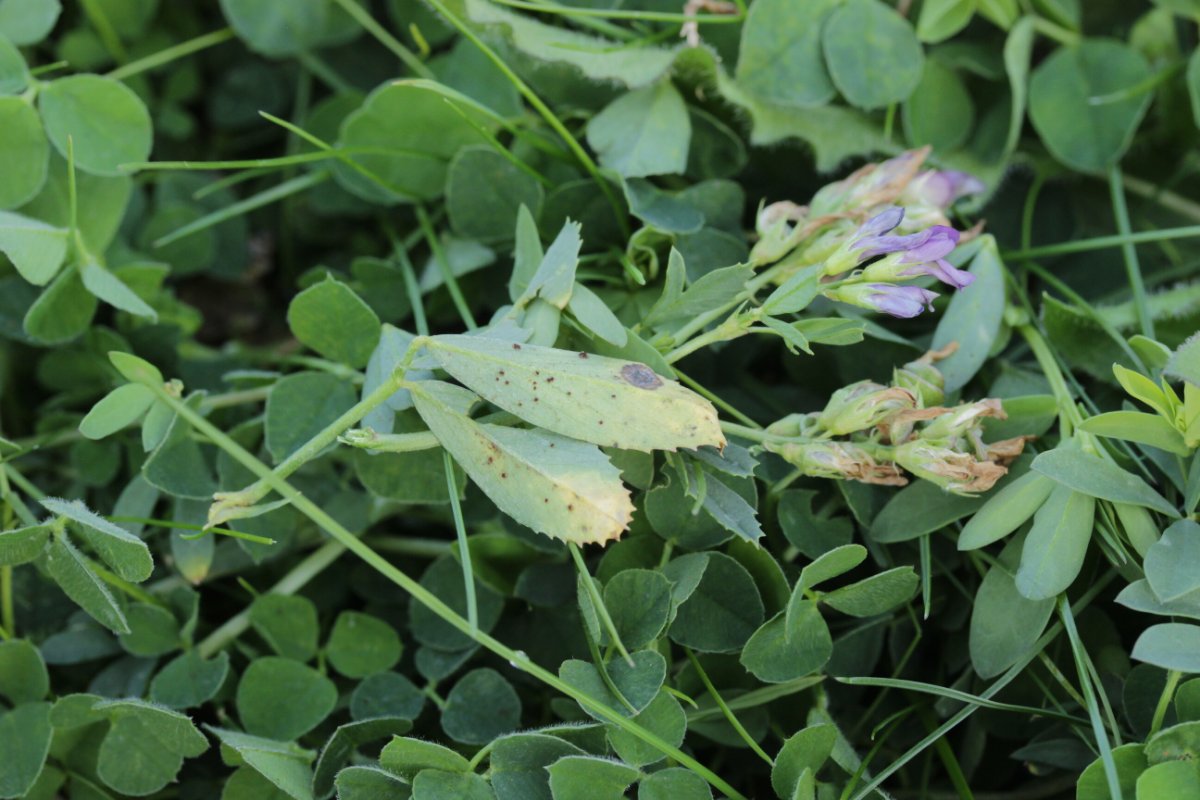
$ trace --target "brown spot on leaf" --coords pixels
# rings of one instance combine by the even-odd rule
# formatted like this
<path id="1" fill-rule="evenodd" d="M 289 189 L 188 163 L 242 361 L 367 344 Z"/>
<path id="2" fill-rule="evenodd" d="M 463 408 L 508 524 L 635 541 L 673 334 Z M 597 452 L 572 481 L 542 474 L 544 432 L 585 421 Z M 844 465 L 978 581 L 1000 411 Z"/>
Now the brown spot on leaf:
<path id="1" fill-rule="evenodd" d="M 585 352 L 579 352 L 578 354 L 579 358 L 583 359 L 587 359 L 589 355 Z"/>
<path id="2" fill-rule="evenodd" d="M 554 377 L 550 377 L 545 380 L 549 383 L 554 381 L 555 379 Z"/>
<path id="3" fill-rule="evenodd" d="M 663 386 L 663 380 L 652 370 L 644 364 L 631 363 L 623 366 L 620 372 L 622 378 L 632 386 L 643 389 L 653 390 Z"/>
<path id="4" fill-rule="evenodd" d="M 501 472 L 500 475 L 501 479 L 506 479 L 507 477 L 507 473 L 505 472 Z"/>
<path id="5" fill-rule="evenodd" d="M 516 343 L 513 343 L 512 348 L 515 350 L 519 350 L 521 349 L 521 345 Z"/>

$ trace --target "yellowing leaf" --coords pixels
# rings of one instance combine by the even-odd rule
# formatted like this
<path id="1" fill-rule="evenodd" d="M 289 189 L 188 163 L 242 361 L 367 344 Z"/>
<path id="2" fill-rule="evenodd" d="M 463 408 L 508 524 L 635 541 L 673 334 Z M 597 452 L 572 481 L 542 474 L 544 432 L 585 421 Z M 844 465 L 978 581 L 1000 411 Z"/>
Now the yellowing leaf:
<path id="1" fill-rule="evenodd" d="M 596 446 L 547 432 L 476 423 L 464 413 L 474 399 L 468 391 L 437 381 L 421 381 L 410 386 L 417 411 L 443 445 L 489 498 L 504 512 L 525 526 L 551 537 L 578 543 L 602 543 L 619 537 L 632 519 L 633 505 L 620 479 L 620 472 Z"/>
<path id="2" fill-rule="evenodd" d="M 663 379 L 644 364 L 565 350 L 459 335 L 443 335 L 430 338 L 426 348 L 444 370 L 490 402 L 539 427 L 591 443 L 625 449 L 648 451 L 657 449 L 698 448 L 707 444 L 721 448 L 725 443 L 714 407 L 706 400 L 671 380 Z"/>

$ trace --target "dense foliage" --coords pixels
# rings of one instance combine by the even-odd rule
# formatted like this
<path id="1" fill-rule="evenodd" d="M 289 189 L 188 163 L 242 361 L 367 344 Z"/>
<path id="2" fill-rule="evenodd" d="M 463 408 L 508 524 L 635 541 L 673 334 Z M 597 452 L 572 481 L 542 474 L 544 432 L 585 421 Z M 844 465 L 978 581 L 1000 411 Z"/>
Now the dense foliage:
<path id="1" fill-rule="evenodd" d="M 1200 800 L 1200 483 L 1200 328 L 1198 137 L 1200 82 L 1197 0 L 239 0 L 0 0 L 0 798 L 217 798 L 225 800 L 608 800 L 964 798 Z"/>

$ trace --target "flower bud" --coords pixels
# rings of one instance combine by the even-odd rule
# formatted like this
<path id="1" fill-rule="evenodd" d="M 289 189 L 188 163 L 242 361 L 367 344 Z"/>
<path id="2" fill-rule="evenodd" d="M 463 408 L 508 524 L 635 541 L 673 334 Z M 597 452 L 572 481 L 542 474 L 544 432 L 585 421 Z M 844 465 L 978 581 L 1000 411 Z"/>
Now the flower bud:
<path id="1" fill-rule="evenodd" d="M 979 461 L 970 455 L 918 438 L 895 447 L 894 456 L 897 463 L 916 476 L 934 483 L 955 494 L 971 494 L 987 491 L 1007 472 L 1007 468 L 991 461 Z"/>
<path id="2" fill-rule="evenodd" d="M 916 408 L 916 397 L 905 389 L 896 387 L 885 387 L 870 381 L 860 381 L 835 392 L 818 418 L 818 425 L 832 435 L 844 435 L 873 428 L 898 412 Z"/>
<path id="3" fill-rule="evenodd" d="M 750 263 L 763 264 L 772 263 L 781 259 L 796 247 L 803 232 L 799 225 L 791 225 L 804 219 L 808 209 L 789 201 L 781 201 L 763 207 L 756 218 L 756 230 L 760 239 L 751 250 Z"/>
<path id="4" fill-rule="evenodd" d="M 902 486 L 908 482 L 893 463 L 875 461 L 874 457 L 863 448 L 851 442 L 823 441 L 805 442 L 767 443 L 765 449 L 778 454 L 805 474 L 814 477 L 855 480 L 873 484 Z"/>
<path id="5" fill-rule="evenodd" d="M 977 433 L 984 418 L 1007 419 L 1000 400 L 990 398 L 981 401 L 955 406 L 929 423 L 921 432 L 921 438 L 929 442 L 951 444 Z"/>
<path id="6" fill-rule="evenodd" d="M 919 287 L 884 283 L 849 283 L 837 285 L 823 292 L 824 296 L 830 299 L 877 311 L 901 318 L 909 318 L 917 316 L 927 308 L 932 309 L 932 302 L 939 294 Z"/>
<path id="7" fill-rule="evenodd" d="M 893 372 L 893 385 L 908 391 L 916 397 L 919 407 L 928 408 L 940 405 L 945 398 L 945 379 L 941 372 L 930 362 L 918 360 L 906 364 Z"/>
<path id="8" fill-rule="evenodd" d="M 816 422 L 819 412 L 794 413 L 780 419 L 768 426 L 766 432 L 774 436 L 795 437 L 811 436 L 816 426 Z"/>

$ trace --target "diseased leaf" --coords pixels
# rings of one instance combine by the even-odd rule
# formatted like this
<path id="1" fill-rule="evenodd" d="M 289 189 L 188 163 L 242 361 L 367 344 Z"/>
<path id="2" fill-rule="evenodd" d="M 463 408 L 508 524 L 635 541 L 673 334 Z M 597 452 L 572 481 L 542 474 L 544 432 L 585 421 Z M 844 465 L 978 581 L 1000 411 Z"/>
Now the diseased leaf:
<path id="1" fill-rule="evenodd" d="M 427 348 L 441 367 L 485 399 L 531 423 L 557 433 L 601 445 L 636 450 L 695 448 L 706 445 L 723 446 L 724 442 L 712 404 L 673 381 L 662 379 L 645 364 L 531 345 L 523 345 L 478 337 L 442 335 L 430 338 Z"/>
<path id="2" fill-rule="evenodd" d="M 620 536 L 632 518 L 633 505 L 617 470 L 597 447 L 547 432 L 476 423 L 463 413 L 474 397 L 470 392 L 446 384 L 429 381 L 413 385 L 412 391 L 418 412 L 446 449 L 499 508 L 525 526 L 552 537 L 575 542 L 607 542 Z"/>

